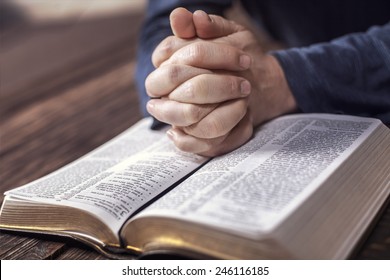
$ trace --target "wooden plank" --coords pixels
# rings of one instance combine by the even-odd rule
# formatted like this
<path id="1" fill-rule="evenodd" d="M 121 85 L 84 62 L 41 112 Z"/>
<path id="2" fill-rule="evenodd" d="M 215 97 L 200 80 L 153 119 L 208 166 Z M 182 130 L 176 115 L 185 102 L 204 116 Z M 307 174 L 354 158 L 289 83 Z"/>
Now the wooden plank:
<path id="1" fill-rule="evenodd" d="M 84 247 L 80 245 L 80 246 L 71 247 L 66 250 L 60 255 L 55 259 L 62 260 L 98 260 L 107 259 L 106 257 L 99 253 L 87 247 Z"/>
<path id="2" fill-rule="evenodd" d="M 138 102 L 133 79 L 135 50 L 134 42 L 142 16 L 142 12 L 131 16 L 127 13 L 119 17 L 72 22 L 65 22 L 61 24 L 32 26 L 25 22 L 15 27 L 17 32 L 2 32 L 1 56 L 0 133 L 0 193 L 42 176 L 72 161 L 110 139 L 131 125 L 140 118 Z M 94 251 L 68 239 L 29 234 L 12 233 L 0 231 L 0 259 L 51 259 L 56 258 L 99 259 L 104 257 Z"/>
<path id="3" fill-rule="evenodd" d="M 366 241 L 364 242 L 354 258 L 359 259 L 377 259 L 390 260 L 390 202 L 380 217 L 378 221 L 374 226 Z"/>
<path id="4" fill-rule="evenodd" d="M 2 89 L 0 99 L 2 102 L 0 105 L 0 116 L 4 118 L 9 117 L 28 106 L 32 103 L 36 103 L 43 99 L 52 97 L 53 95 L 73 87 L 76 84 L 81 83 L 90 79 L 95 78 L 103 73 L 115 68 L 119 65 L 129 62 L 131 58 L 135 56 L 135 47 L 127 47 L 127 43 L 120 43 L 120 44 L 111 48 L 103 53 L 99 53 L 98 55 L 88 57 L 78 62 L 77 64 L 71 65 L 63 69 L 59 72 L 53 72 L 42 78 L 25 85 L 18 92 L 10 93 Z"/>
<path id="5" fill-rule="evenodd" d="M 99 18 L 83 21 L 76 18 L 65 22 L 46 23 L 41 26 L 32 24 L 2 36 L 2 42 L 0 46 L 1 84 L 1 98 L 6 99 L 7 106 L 12 108 L 15 103 L 29 97 L 34 97 L 40 93 L 35 90 L 29 90 L 29 88 L 35 89 L 36 84 L 46 83 L 59 78 L 64 74 L 68 76 L 81 65 L 94 61 L 100 58 L 109 59 L 111 55 L 115 55 L 120 44 L 123 49 L 135 47 L 134 40 L 137 36 L 142 19 L 142 13 L 128 13 L 117 17 L 109 18 Z M 2 105 L 0 112 L 8 111 Z"/>
<path id="6" fill-rule="evenodd" d="M 23 259 L 27 260 L 44 259 L 53 259 L 55 256 L 60 254 L 64 250 L 65 244 L 63 243 L 52 241 L 48 238 L 45 240 L 34 238 L 27 234 L 26 235 L 15 233 L 7 233 L 1 230 L 0 235 L 0 241 L 2 245 L 0 247 L 0 259 Z"/>
<path id="7" fill-rule="evenodd" d="M 56 94 L 44 101 L 29 107 L 12 117 L 0 122 L 0 130 L 4 136 L 2 138 L 0 157 L 1 162 L 0 171 L 1 191 L 23 184 L 40 177 L 72 161 L 110 139 L 132 125 L 140 116 L 137 99 L 132 78 L 135 63 L 130 63 L 95 78 L 85 83 L 68 90 Z"/>
<path id="8" fill-rule="evenodd" d="M 15 249 L 23 245 L 23 243 L 27 241 L 29 237 L 22 237 L 17 235 L 11 234 L 7 234 L 3 231 L 0 231 L 0 245 L 1 243 L 0 250 L 0 259 L 9 259 L 11 255 L 12 256 Z"/>

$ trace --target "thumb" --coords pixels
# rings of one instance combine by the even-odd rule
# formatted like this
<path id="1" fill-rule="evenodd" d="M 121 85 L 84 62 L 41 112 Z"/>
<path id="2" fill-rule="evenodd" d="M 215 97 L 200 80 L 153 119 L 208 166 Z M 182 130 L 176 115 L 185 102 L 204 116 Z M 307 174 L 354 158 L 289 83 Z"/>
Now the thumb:
<path id="1" fill-rule="evenodd" d="M 179 7 L 181 8 L 177 8 L 171 12 L 170 17 L 170 23 L 173 34 L 178 37 L 183 39 L 187 39 L 192 38 L 196 36 L 196 33 L 193 21 L 193 14 L 189 11 L 187 9 L 183 8 Z"/>
<path id="2" fill-rule="evenodd" d="M 200 38 L 204 39 L 208 39 L 222 37 L 235 33 L 244 29 L 241 25 L 239 25 L 232 21 L 230 21 L 222 17 L 215 15 L 209 15 L 205 12 L 200 10 L 196 10 L 193 15 L 193 24 L 196 31 L 196 35 Z"/>

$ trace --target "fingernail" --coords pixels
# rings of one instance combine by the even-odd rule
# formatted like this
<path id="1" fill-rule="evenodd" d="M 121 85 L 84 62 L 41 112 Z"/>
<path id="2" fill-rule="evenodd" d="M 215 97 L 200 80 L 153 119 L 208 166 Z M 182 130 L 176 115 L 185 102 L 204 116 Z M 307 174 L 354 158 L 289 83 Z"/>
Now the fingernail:
<path id="1" fill-rule="evenodd" d="M 244 95 L 249 95 L 251 91 L 251 84 L 246 80 L 245 80 L 241 82 L 240 87 L 241 93 Z"/>
<path id="2" fill-rule="evenodd" d="M 247 55 L 241 55 L 239 59 L 239 63 L 242 68 L 244 69 L 248 69 L 250 66 L 251 62 L 251 58 Z"/>
<path id="3" fill-rule="evenodd" d="M 204 17 L 207 18 L 208 21 L 211 22 L 212 22 L 212 21 L 211 17 L 206 13 L 207 12 L 201 11 Z"/>
<path id="4" fill-rule="evenodd" d="M 156 103 L 152 100 L 151 100 L 147 102 L 146 107 L 147 111 L 151 113 L 154 111 L 155 105 L 154 103 Z"/>
<path id="5" fill-rule="evenodd" d="M 212 21 L 211 17 L 204 11 L 202 10 L 198 10 L 193 13 L 196 14 L 197 14 L 205 18 L 210 22 L 212 22 Z"/>
<path id="6" fill-rule="evenodd" d="M 166 133 L 169 139 L 173 141 L 176 135 L 174 131 L 171 129 L 169 129 Z"/>

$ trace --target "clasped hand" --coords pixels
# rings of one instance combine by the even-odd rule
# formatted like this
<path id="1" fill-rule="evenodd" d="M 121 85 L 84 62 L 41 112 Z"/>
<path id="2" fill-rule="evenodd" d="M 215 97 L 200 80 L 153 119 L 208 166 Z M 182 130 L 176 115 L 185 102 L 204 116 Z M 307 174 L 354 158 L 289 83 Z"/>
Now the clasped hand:
<path id="1" fill-rule="evenodd" d="M 239 25 L 224 18 L 199 11 L 192 13 L 182 8 L 177 8 L 170 15 L 171 26 L 174 36 L 170 36 L 160 43 L 153 53 L 152 60 L 156 70 L 149 75 L 145 83 L 147 93 L 152 98 L 147 105 L 147 111 L 157 119 L 173 126 L 167 132 L 168 136 L 180 150 L 207 156 L 216 156 L 230 151 L 245 143 L 252 135 L 255 126 L 278 115 L 294 110 L 296 106 L 279 64 L 273 56 L 264 54 L 259 44 L 251 32 Z"/>

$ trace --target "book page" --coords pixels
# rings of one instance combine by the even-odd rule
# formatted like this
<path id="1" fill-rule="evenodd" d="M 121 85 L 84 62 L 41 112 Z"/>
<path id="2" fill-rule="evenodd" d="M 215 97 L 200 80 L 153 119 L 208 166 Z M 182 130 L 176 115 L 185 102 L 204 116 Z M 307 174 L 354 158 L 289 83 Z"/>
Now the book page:
<path id="1" fill-rule="evenodd" d="M 181 152 L 176 149 L 166 136 L 164 131 L 153 131 L 149 129 L 151 120 L 144 119 L 128 130 L 104 145 L 78 160 L 44 177 L 19 188 L 8 191 L 4 194 L 14 197 L 39 202 L 69 206 L 85 210 L 97 216 L 108 224 L 114 232 L 118 232 L 124 221 L 140 207 L 208 160 L 207 158 Z"/>
<path id="2" fill-rule="evenodd" d="M 252 140 L 245 145 L 229 154 L 214 159 L 169 193 L 139 214 L 138 217 L 147 216 L 163 216 L 183 219 L 216 227 L 251 238 L 255 238 L 272 230 L 321 185 L 330 175 L 381 122 L 377 120 L 346 116 L 340 116 L 321 114 L 307 114 L 282 117 L 268 123 L 258 129 Z"/>

